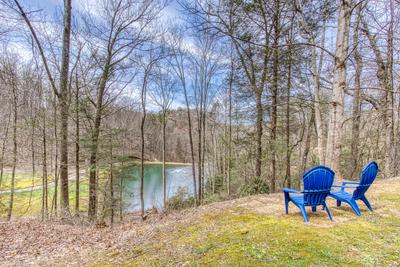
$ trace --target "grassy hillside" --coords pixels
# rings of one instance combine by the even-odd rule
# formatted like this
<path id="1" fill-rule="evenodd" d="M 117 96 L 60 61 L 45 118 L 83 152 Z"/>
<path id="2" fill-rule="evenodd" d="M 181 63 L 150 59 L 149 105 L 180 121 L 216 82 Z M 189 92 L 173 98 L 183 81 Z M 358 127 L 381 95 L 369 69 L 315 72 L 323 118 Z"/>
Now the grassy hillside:
<path id="1" fill-rule="evenodd" d="M 283 200 L 280 195 L 266 196 L 259 196 L 240 200 L 226 208 L 214 209 L 212 205 L 206 208 L 201 216 L 188 225 L 174 227 L 171 231 L 161 232 L 146 244 L 135 245 L 128 254 L 122 255 L 117 253 L 111 256 L 126 258 L 125 264 L 143 266 L 174 266 L 182 264 L 189 266 L 198 265 L 227 266 L 255 266 L 266 265 L 277 266 L 298 265 L 303 266 L 312 265 L 316 266 L 341 265 L 391 266 L 400 264 L 400 194 L 396 192 L 395 188 L 400 189 L 400 180 L 380 181 L 371 191 L 370 198 L 376 210 L 373 214 L 362 207 L 363 216 L 359 218 L 346 206 L 332 209 L 335 222 L 331 223 L 325 212 L 319 210 L 316 215 L 310 214 L 310 224 L 305 224 L 296 206 L 290 205 L 290 215 L 283 215 Z M 334 208 L 334 201 L 330 201 L 330 206 Z"/>
<path id="2" fill-rule="evenodd" d="M 305 225 L 298 209 L 291 204 L 289 216 L 284 214 L 282 194 L 260 195 L 212 204 L 193 209 L 162 215 L 152 215 L 146 222 L 140 222 L 137 218 L 131 217 L 126 218 L 124 223 L 104 228 L 87 225 L 76 226 L 53 222 L 40 222 L 36 220 L 15 220 L 13 224 L 1 223 L 0 228 L 2 235 L 0 244 L 13 244 L 9 246 L 0 246 L 0 253 L 9 264 L 29 263 L 50 265 L 55 263 L 60 264 L 79 264 L 91 266 L 106 265 L 149 266 L 315 266 L 335 265 L 340 266 L 398 266 L 400 262 L 400 193 L 400 178 L 376 182 L 369 193 L 370 201 L 375 209 L 372 213 L 360 204 L 363 217 L 358 217 L 345 205 L 339 208 L 334 207 L 335 202 L 331 199 L 329 202 L 335 222 L 331 223 L 325 212 L 318 210 L 316 214 L 310 214 L 310 223 Z M 27 231 L 31 231 L 29 236 L 21 235 Z M 18 258 L 12 257 L 18 252 Z"/>

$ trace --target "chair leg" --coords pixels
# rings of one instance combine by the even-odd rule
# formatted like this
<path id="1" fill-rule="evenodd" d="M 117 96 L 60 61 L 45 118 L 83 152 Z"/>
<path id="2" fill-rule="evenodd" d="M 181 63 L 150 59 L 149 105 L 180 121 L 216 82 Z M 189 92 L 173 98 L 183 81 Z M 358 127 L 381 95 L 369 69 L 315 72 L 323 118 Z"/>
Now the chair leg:
<path id="1" fill-rule="evenodd" d="M 288 214 L 288 210 L 289 198 L 289 194 L 285 192 L 284 194 L 285 198 L 285 214 Z"/>
<path id="2" fill-rule="evenodd" d="M 361 212 L 355 200 L 351 200 L 349 203 L 352 208 L 357 215 L 360 216 L 361 216 Z"/>
<path id="3" fill-rule="evenodd" d="M 340 207 L 341 205 L 341 201 L 339 200 L 337 200 L 337 207 Z"/>
<path id="4" fill-rule="evenodd" d="M 325 203 L 324 208 L 325 208 L 328 215 L 331 221 L 333 221 L 333 219 L 329 209 L 327 205 Z"/>
<path id="5" fill-rule="evenodd" d="M 309 222 L 308 219 L 307 213 L 305 207 L 306 206 L 299 206 L 300 209 L 303 216 L 305 222 L 307 223 Z"/>
<path id="6" fill-rule="evenodd" d="M 369 202 L 365 196 L 364 195 L 361 199 L 371 212 L 372 210 L 373 212 L 373 210 Z"/>
<path id="7" fill-rule="evenodd" d="M 315 213 L 316 211 L 316 206 L 312 206 L 312 212 Z"/>

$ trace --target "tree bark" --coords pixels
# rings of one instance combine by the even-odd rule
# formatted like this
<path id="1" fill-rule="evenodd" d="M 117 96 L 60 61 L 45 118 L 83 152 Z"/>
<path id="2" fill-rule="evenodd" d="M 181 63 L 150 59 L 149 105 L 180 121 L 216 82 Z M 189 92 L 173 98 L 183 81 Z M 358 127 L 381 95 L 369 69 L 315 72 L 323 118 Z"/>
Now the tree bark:
<path id="1" fill-rule="evenodd" d="M 167 192 L 166 169 L 166 158 L 165 160 L 166 152 L 166 112 L 164 109 L 162 112 L 162 143 L 163 141 L 162 148 L 162 170 L 163 190 L 163 199 L 164 209 L 167 208 Z M 165 107 L 162 108 L 165 109 Z"/>
<path id="2" fill-rule="evenodd" d="M 393 150 L 394 129 L 393 118 L 394 103 L 393 98 L 393 8 L 391 8 L 389 27 L 387 35 L 387 62 L 385 63 L 382 53 L 378 45 L 378 41 L 375 35 L 372 35 L 370 31 L 367 23 L 363 17 L 360 18 L 363 25 L 363 31 L 368 39 L 375 57 L 375 60 L 378 68 L 376 74 L 379 81 L 379 85 L 383 90 L 383 104 L 380 108 L 382 109 L 385 129 L 385 161 L 384 174 L 387 178 L 392 176 L 393 166 L 392 168 Z"/>
<path id="3" fill-rule="evenodd" d="M 42 164 L 42 220 L 44 220 L 48 218 L 48 183 L 47 162 L 47 147 L 46 126 L 46 112 L 47 111 L 43 110 L 42 140 L 43 145 Z"/>
<path id="4" fill-rule="evenodd" d="M 262 95 L 262 91 L 258 90 L 257 89 L 256 96 L 256 167 L 256 171 L 255 173 L 256 177 L 260 178 L 261 176 L 262 152 L 262 145 L 263 125 L 263 116 Z"/>
<path id="5" fill-rule="evenodd" d="M 319 64 L 317 58 L 317 43 L 315 39 L 315 35 L 310 27 L 307 23 L 302 10 L 302 5 L 301 1 L 296 1 L 295 4 L 301 16 L 301 20 L 300 20 L 302 27 L 308 36 L 311 50 L 311 65 L 313 82 L 314 96 L 314 118 L 316 129 L 317 147 L 318 159 L 320 164 L 325 164 L 325 145 L 326 141 L 324 137 L 325 137 L 325 133 L 321 110 L 320 75 L 322 67 L 324 51 L 325 44 L 326 22 L 327 19 L 325 15 L 323 16 L 322 27 L 321 45 L 319 46 L 322 48 L 320 53 Z"/>
<path id="6" fill-rule="evenodd" d="M 61 137 L 60 144 L 60 170 L 61 192 L 61 208 L 62 216 L 69 214 L 69 198 L 68 175 L 68 114 L 69 110 L 68 100 L 69 96 L 68 87 L 69 58 L 70 50 L 71 17 L 71 0 L 64 0 L 64 18 L 63 41 L 61 64 L 60 81 L 60 118 L 61 122 L 60 133 Z"/>
<path id="7" fill-rule="evenodd" d="M 346 88 L 346 63 L 348 54 L 351 8 L 351 0 L 341 0 L 340 4 L 336 42 L 335 58 L 333 78 L 333 94 L 331 102 L 329 103 L 330 109 L 330 115 L 328 133 L 326 159 L 326 165 L 330 167 L 336 171 L 336 175 L 341 179 L 340 158 L 342 139 L 343 123 L 344 101 L 344 92 Z"/>
<path id="8" fill-rule="evenodd" d="M 390 14 L 389 29 L 387 35 L 387 55 L 386 80 L 386 88 L 385 95 L 386 99 L 385 126 L 386 130 L 385 137 L 385 177 L 389 178 L 393 176 L 394 164 L 394 157 L 395 159 L 394 150 L 394 145 L 395 141 L 394 136 L 394 105 L 393 82 L 393 65 L 394 49 L 393 45 L 394 33 L 394 11 L 393 0 L 389 0 L 390 10 Z"/>
<path id="9" fill-rule="evenodd" d="M 314 86 L 314 109 L 316 129 L 317 138 L 317 142 L 318 156 L 320 164 L 325 164 L 325 150 L 324 148 L 326 141 L 324 140 L 325 134 L 323 123 L 321 108 L 320 76 L 323 59 L 324 52 L 322 49 L 320 53 L 319 67 L 317 67 L 317 59 L 316 48 L 314 45 L 312 48 L 312 63 Z M 321 45 L 323 48 L 325 44 L 325 38 L 326 20 L 324 19 L 323 23 L 323 27 L 322 32 L 323 30 Z M 315 44 L 314 37 L 312 42 Z"/>
<path id="10" fill-rule="evenodd" d="M 277 133 L 277 115 L 278 97 L 279 63 L 279 48 L 278 48 L 280 32 L 280 24 L 279 20 L 280 12 L 280 0 L 275 0 L 275 7 L 273 18 L 274 39 L 273 56 L 272 73 L 273 71 L 272 83 L 272 87 L 271 124 L 271 141 L 272 145 L 271 150 L 271 191 L 272 193 L 276 192 L 277 186 L 276 175 L 276 167 Z"/>
<path id="11" fill-rule="evenodd" d="M 13 126 L 12 124 L 13 133 L 12 137 L 13 141 L 12 162 L 12 168 L 10 194 L 9 209 L 8 207 L 7 220 L 10 221 L 11 219 L 14 202 L 15 181 L 15 177 L 17 158 L 17 131 L 18 109 L 18 98 L 16 85 L 14 81 L 11 87 L 12 87 L 12 92 L 13 114 Z"/>
<path id="12" fill-rule="evenodd" d="M 58 146 L 59 141 L 58 138 L 58 126 L 57 128 L 58 123 L 57 116 L 58 118 L 57 107 L 57 99 L 58 98 L 54 97 L 54 116 L 53 120 L 54 126 L 54 138 L 55 146 L 54 144 L 55 150 L 54 171 L 54 189 L 51 212 L 55 211 L 54 212 L 55 216 L 57 216 L 58 210 L 58 195 L 59 179 L 59 175 L 58 171 L 59 171 L 58 161 L 58 157 L 59 153 Z"/>
<path id="13" fill-rule="evenodd" d="M 194 205 L 198 207 L 198 200 L 197 185 L 195 165 L 195 156 L 193 138 L 193 131 L 189 100 L 186 85 L 184 58 L 185 56 L 184 51 L 181 50 L 182 41 L 180 38 L 177 45 L 178 49 L 174 53 L 173 55 L 175 62 L 174 70 L 178 77 L 182 87 L 184 95 L 185 101 L 186 110 L 188 125 L 189 129 L 188 132 L 190 151 L 192 170 L 193 187 L 194 197 Z"/>
<path id="14" fill-rule="evenodd" d="M 286 106 L 286 141 L 286 166 L 285 179 L 287 187 L 291 188 L 291 155 L 290 134 L 290 109 L 291 93 L 291 89 L 292 61 L 292 53 L 291 48 L 292 50 L 291 43 L 290 43 L 288 49 L 288 62 L 287 69 L 288 75 L 287 79 Z M 289 42 L 291 42 L 292 34 L 292 30 L 291 28 L 289 35 L 290 33 L 290 40 Z"/>
<path id="15" fill-rule="evenodd" d="M 193 140 L 192 127 L 191 115 L 188 97 L 186 86 L 183 83 L 183 87 L 185 99 L 187 117 L 189 130 L 188 132 L 190 149 L 192 164 L 193 187 L 194 192 L 195 206 L 197 206 L 199 202 L 197 190 L 197 185 L 195 167 L 195 157 Z"/>
<path id="16" fill-rule="evenodd" d="M 110 157 L 109 168 L 109 172 L 110 196 L 110 207 L 111 211 L 110 218 L 110 224 L 113 225 L 114 223 L 114 216 L 115 210 L 114 212 L 115 207 L 114 202 L 114 185 L 113 166 L 113 142 L 110 138 Z"/>
<path id="17" fill-rule="evenodd" d="M 353 46 L 355 63 L 355 82 L 354 80 L 355 87 L 353 99 L 352 120 L 352 128 L 351 151 L 351 166 L 352 168 L 349 179 L 355 178 L 359 173 L 359 144 L 360 132 L 361 110 L 361 77 L 363 66 L 363 61 L 358 47 L 359 43 L 359 27 L 362 5 L 357 8 L 357 15 L 356 19 L 354 23 Z"/>
<path id="18" fill-rule="evenodd" d="M 145 213 L 144 192 L 144 152 L 145 148 L 144 131 L 144 127 L 146 119 L 146 110 L 147 78 L 148 73 L 146 70 L 142 88 L 141 97 L 142 113 L 143 113 L 140 127 L 141 139 L 141 169 L 140 184 L 140 188 L 141 210 L 141 215 L 143 221 L 145 218 Z"/>
<path id="19" fill-rule="evenodd" d="M 5 127 L 5 130 L 2 143 L 1 157 L 0 160 L 0 189 L 1 189 L 4 172 L 4 162 L 5 150 L 7 142 L 9 129 L 10 124 L 12 116 L 11 115 L 11 109 L 10 112 L 8 116 L 8 120 Z"/>
<path id="20" fill-rule="evenodd" d="M 61 156 L 60 168 L 61 180 L 61 191 L 62 199 L 61 203 L 62 209 L 62 216 L 66 215 L 69 211 L 68 182 L 68 79 L 69 61 L 70 43 L 71 21 L 71 12 L 72 8 L 71 4 L 71 0 L 64 0 L 64 17 L 63 42 L 61 62 L 60 81 L 60 91 L 58 91 L 53 77 L 49 68 L 47 59 L 45 55 L 43 47 L 37 36 L 36 32 L 31 23 L 19 1 L 15 0 L 14 1 L 21 16 L 27 25 L 38 48 L 44 66 L 52 89 L 54 93 L 60 100 L 60 116 L 61 126 L 60 130 L 61 138 L 60 148 Z M 53 204 L 54 205 L 56 214 L 57 214 L 57 205 L 56 186 L 55 188 L 55 196 Z M 56 181 L 59 178 L 55 177 Z"/>
<path id="21" fill-rule="evenodd" d="M 313 109 L 307 127 L 306 125 L 303 127 L 306 127 L 306 137 L 304 145 L 304 149 L 301 158 L 301 165 L 300 169 L 299 178 L 297 186 L 300 190 L 301 184 L 301 178 L 306 170 L 307 166 L 308 156 L 310 150 L 311 136 L 312 131 L 312 127 L 314 124 L 315 116 L 314 111 Z M 306 121 L 303 123 L 306 124 Z"/>
<path id="22" fill-rule="evenodd" d="M 232 195 L 231 194 L 231 178 L 232 158 L 232 91 L 234 75 L 234 69 L 233 60 L 231 63 L 230 77 L 229 82 L 228 101 L 229 109 L 228 118 L 229 122 L 228 129 L 228 165 L 227 182 L 227 186 L 228 196 Z"/>
<path id="23" fill-rule="evenodd" d="M 79 87 L 77 74 L 75 80 L 76 85 L 75 100 L 75 152 L 75 169 L 76 181 L 75 202 L 75 215 L 79 217 L 80 197 L 80 118 L 79 114 L 80 110 L 79 97 Z"/>
<path id="24" fill-rule="evenodd" d="M 97 168 L 99 139 L 101 123 L 102 118 L 103 114 L 103 103 L 106 86 L 110 71 L 110 65 L 111 59 L 109 54 L 106 62 L 104 70 L 101 77 L 98 89 L 97 95 L 96 106 L 96 110 L 94 124 L 92 131 L 90 152 L 90 156 L 89 185 L 89 199 L 88 216 L 91 221 L 95 220 L 97 212 Z"/>

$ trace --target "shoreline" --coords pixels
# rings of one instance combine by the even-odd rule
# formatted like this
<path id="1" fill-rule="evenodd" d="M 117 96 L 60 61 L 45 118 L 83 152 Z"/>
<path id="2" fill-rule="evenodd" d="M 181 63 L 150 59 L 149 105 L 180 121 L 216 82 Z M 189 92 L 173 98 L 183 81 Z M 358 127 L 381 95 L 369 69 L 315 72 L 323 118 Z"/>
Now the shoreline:
<path id="1" fill-rule="evenodd" d="M 193 164 L 191 163 L 175 162 L 165 162 L 166 165 L 184 166 L 190 166 Z M 161 164 L 164 162 L 160 161 L 146 161 L 144 162 L 145 166 L 146 164 L 150 165 L 155 164 Z M 133 163 L 137 163 L 139 164 L 141 163 L 140 159 L 139 161 L 135 160 L 134 162 L 133 160 Z"/>

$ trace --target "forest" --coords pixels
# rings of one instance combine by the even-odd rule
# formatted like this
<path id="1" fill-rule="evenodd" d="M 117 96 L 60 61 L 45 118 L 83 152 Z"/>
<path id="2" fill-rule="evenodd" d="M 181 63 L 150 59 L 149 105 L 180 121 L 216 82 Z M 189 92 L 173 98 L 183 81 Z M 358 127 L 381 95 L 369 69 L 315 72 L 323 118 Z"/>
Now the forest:
<path id="1" fill-rule="evenodd" d="M 224 221 L 231 226 L 234 233 L 242 231 L 236 223 L 248 223 L 244 228 L 263 235 L 249 220 L 259 220 L 269 227 L 281 224 L 279 214 L 284 212 L 282 189 L 287 187 L 302 190 L 304 172 L 317 164 L 327 166 L 335 171 L 335 182 L 345 180 L 357 181 L 365 164 L 374 159 L 379 167 L 377 191 L 372 194 L 377 206 L 394 212 L 374 220 L 371 216 L 354 223 L 376 227 L 387 224 L 392 233 L 398 233 L 398 228 L 390 228 L 398 222 L 400 198 L 394 189 L 399 187 L 400 133 L 400 0 L 159 0 L 0 0 L 0 249 L 4 261 L 16 265 L 57 263 L 62 265 L 71 251 L 52 255 L 52 261 L 43 260 L 50 250 L 35 252 L 27 248 L 25 258 L 19 259 L 6 246 L 22 236 L 12 237 L 17 230 L 34 225 L 57 232 L 54 227 L 66 227 L 78 241 L 78 227 L 98 227 L 102 235 L 112 239 L 117 229 L 135 228 L 135 244 L 111 245 L 116 260 L 87 261 L 89 244 L 72 265 L 130 264 L 145 265 L 149 262 L 158 265 L 205 264 L 262 266 L 282 261 L 284 265 L 296 262 L 299 258 L 281 258 L 281 250 L 267 257 L 274 248 L 247 244 L 237 252 L 253 260 L 235 259 L 233 246 L 221 247 L 218 240 L 226 238 L 227 244 L 236 243 L 227 236 L 220 236 L 210 245 L 174 254 L 167 246 L 158 251 L 155 239 L 166 242 L 163 236 L 152 239 L 154 244 L 146 243 L 138 232 L 154 233 L 163 217 L 167 222 L 190 220 L 191 230 L 201 232 L 193 222 Z M 340 257 L 341 264 L 382 265 L 400 264 L 400 240 L 387 231 L 392 241 L 387 257 L 364 255 L 369 248 L 360 248 L 359 259 Z M 293 213 L 286 223 L 289 230 L 279 228 L 276 233 L 309 231 Z M 302 255 L 303 248 L 298 248 L 305 265 L 320 264 L 313 254 Z M 177 233 L 173 242 L 194 246 Z M 312 217 L 319 224 L 327 218 L 320 214 Z M 217 250 L 227 251 L 229 260 L 224 260 Z M 239 213 L 238 207 L 251 209 L 249 214 Z M 60 239 L 74 243 L 59 230 Z M 159 261 L 153 256 L 159 254 L 163 257 L 172 261 Z M 265 204 L 279 200 L 279 208 Z M 270 217 L 259 217 L 258 207 Z M 322 264 L 330 264 L 335 252 Z M 260 208 L 253 202 L 259 200 L 264 207 Z M 32 260 L 34 253 L 43 257 Z M 348 231 L 346 239 L 356 233 Z M 147 247 L 138 247 L 142 240 Z M 218 207 L 214 213 L 209 207 Z"/>

